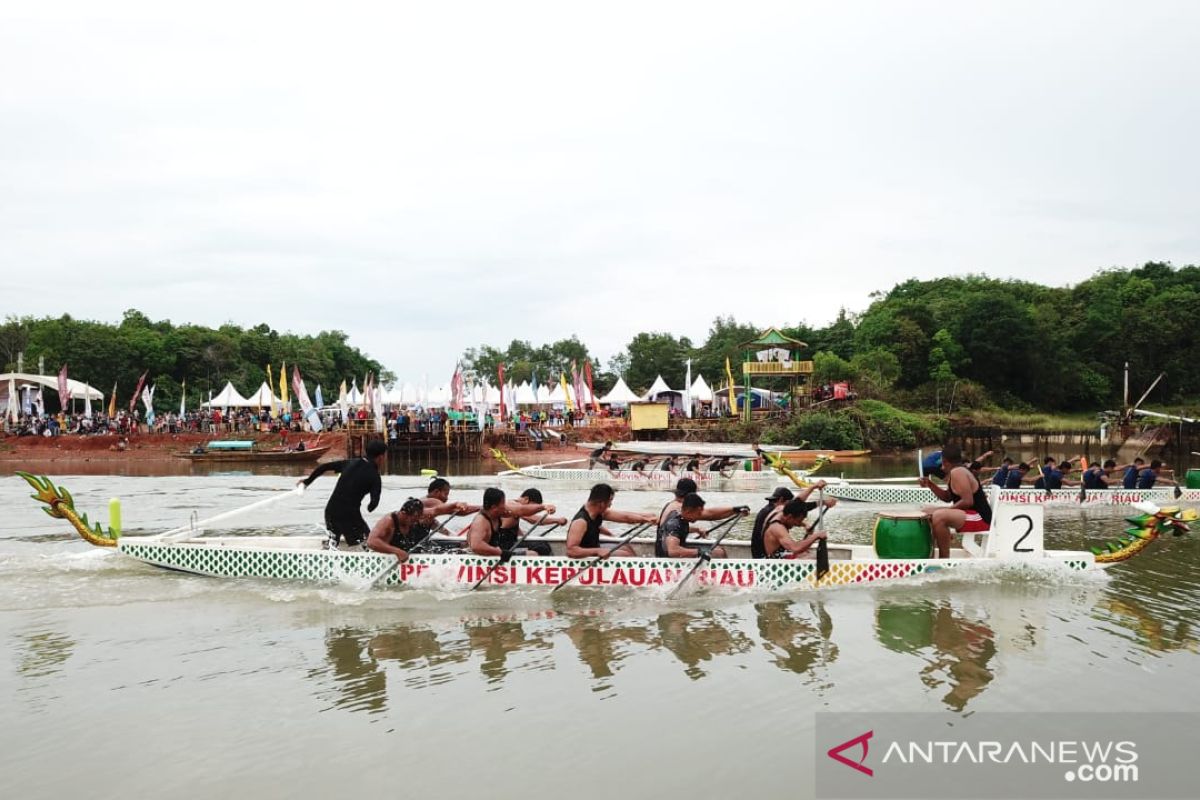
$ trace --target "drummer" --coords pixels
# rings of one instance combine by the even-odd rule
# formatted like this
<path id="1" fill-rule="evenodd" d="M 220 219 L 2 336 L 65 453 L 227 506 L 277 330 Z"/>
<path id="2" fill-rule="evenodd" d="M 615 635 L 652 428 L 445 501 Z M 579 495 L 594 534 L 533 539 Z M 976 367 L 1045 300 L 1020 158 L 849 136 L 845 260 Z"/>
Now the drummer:
<path id="1" fill-rule="evenodd" d="M 945 472 L 947 483 L 945 487 L 938 486 L 927 477 L 922 477 L 919 484 L 929 489 L 942 501 L 950 503 L 950 507 L 940 506 L 926 506 L 923 510 L 929 515 L 939 558 L 948 558 L 950 554 L 951 529 L 959 534 L 988 532 L 990 528 L 992 513 L 985 491 L 979 481 L 962 462 L 961 447 L 951 444 L 942 449 L 942 467 Z"/>

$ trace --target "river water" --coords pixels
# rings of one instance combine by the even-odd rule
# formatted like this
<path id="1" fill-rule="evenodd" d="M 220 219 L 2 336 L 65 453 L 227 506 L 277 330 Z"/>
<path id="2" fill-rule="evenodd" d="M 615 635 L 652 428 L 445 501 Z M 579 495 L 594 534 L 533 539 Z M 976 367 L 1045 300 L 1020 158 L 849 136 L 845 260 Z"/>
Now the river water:
<path id="1" fill-rule="evenodd" d="M 789 594 L 696 594 L 676 602 L 608 590 L 482 592 L 468 595 L 210 579 L 157 570 L 80 541 L 66 524 L 43 515 L 23 480 L 0 476 L 0 639 L 7 657 L 1 661 L 0 797 L 323 797 L 367 790 L 402 796 L 509 798 L 710 797 L 742 791 L 763 798 L 812 797 L 814 712 L 907 710 L 962 715 L 987 710 L 1200 710 L 1200 544 L 1191 536 L 1156 542 L 1146 553 L 1104 574 L 1053 577 L 1012 572 L 985 578 L 947 573 L 901 584 Z M 287 475 L 223 474 L 143 477 L 70 475 L 60 467 L 55 480 L 73 492 L 78 508 L 104 522 L 109 497 L 122 498 L 126 534 L 149 533 L 247 504 L 293 484 Z M 314 534 L 331 482 L 321 482 L 307 494 L 228 521 L 225 533 Z M 1047 547 L 1076 550 L 1123 529 L 1120 509 L 1049 509 L 1046 519 Z M 866 543 L 878 507 L 842 504 L 826 517 L 832 538 Z M 419 478 L 385 476 L 384 505 L 390 509 L 421 489 Z M 656 511 L 667 498 L 652 492 L 618 494 L 617 508 Z M 540 480 L 539 489 L 570 514 L 585 493 Z M 464 477 L 454 496 L 474 502 L 493 479 Z M 726 494 L 711 500 L 761 506 L 760 495 Z"/>

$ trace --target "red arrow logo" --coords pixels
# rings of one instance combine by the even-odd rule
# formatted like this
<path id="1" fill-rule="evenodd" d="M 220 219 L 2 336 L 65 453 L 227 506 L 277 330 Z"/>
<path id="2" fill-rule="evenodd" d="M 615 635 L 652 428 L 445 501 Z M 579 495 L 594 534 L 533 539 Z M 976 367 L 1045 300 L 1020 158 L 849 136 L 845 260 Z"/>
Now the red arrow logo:
<path id="1" fill-rule="evenodd" d="M 873 735 L 873 731 L 869 731 L 836 746 L 827 751 L 827 755 L 837 761 L 847 766 L 864 773 L 868 776 L 873 776 L 873 770 L 864 765 L 869 749 L 869 741 Z M 853 761 L 842 755 L 842 752 L 857 745 L 861 745 L 862 753 L 857 762 Z"/>

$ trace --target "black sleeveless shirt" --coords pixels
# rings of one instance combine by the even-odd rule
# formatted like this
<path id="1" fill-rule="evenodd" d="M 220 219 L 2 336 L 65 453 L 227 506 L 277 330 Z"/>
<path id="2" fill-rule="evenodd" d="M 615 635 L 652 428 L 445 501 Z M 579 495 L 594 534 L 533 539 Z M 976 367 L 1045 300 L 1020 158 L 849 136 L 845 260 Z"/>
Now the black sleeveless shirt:
<path id="1" fill-rule="evenodd" d="M 600 548 L 600 529 L 604 521 L 602 516 L 593 519 L 588 513 L 586 507 L 581 507 L 572 519 L 572 523 L 577 520 L 584 520 L 587 524 L 587 528 L 579 546 L 587 548 Z"/>
<path id="2" fill-rule="evenodd" d="M 983 521 L 990 526 L 992 521 L 992 510 L 988 502 L 985 489 L 975 477 L 971 474 L 971 478 L 975 483 L 975 488 L 972 495 L 972 510 L 979 514 Z M 951 503 L 955 503 L 961 498 L 952 491 L 947 483 L 947 491 L 949 494 Z M 967 469 L 964 467 L 957 467 L 954 469 Z"/>

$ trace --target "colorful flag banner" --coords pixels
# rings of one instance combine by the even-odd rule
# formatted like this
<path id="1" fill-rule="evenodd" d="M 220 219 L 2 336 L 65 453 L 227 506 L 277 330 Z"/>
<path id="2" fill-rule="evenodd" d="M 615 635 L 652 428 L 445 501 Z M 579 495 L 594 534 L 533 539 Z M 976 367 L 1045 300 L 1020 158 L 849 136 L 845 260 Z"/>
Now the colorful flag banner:
<path id="1" fill-rule="evenodd" d="M 324 401 L 322 393 L 322 389 L 320 384 L 318 384 L 315 391 L 315 406 L 319 409 L 324 407 Z"/>
<path id="2" fill-rule="evenodd" d="M 734 385 L 734 380 L 729 357 L 726 357 L 726 369 L 728 384 L 728 393 L 730 412 L 732 415 L 736 415 L 737 409 Z"/>
<path id="3" fill-rule="evenodd" d="M 683 391 L 683 397 L 685 417 L 690 419 L 693 415 L 691 387 L 692 386 L 691 365 L 691 358 L 687 359 L 685 385 Z"/>
<path id="4" fill-rule="evenodd" d="M 148 426 L 153 425 L 155 418 L 153 407 L 153 396 L 155 388 L 154 386 L 143 387 L 141 398 L 146 410 L 146 421 Z"/>
<path id="5" fill-rule="evenodd" d="M 186 414 L 186 380 L 184 380 L 181 389 L 181 395 L 179 415 L 182 419 Z"/>
<path id="6" fill-rule="evenodd" d="M 85 402 L 84 417 L 87 419 L 92 419 L 93 414 L 90 396 L 90 390 L 85 387 Z"/>
<path id="7" fill-rule="evenodd" d="M 58 390 L 60 402 L 60 408 L 63 413 L 69 413 L 70 395 L 67 380 L 68 369 L 65 363 L 58 373 Z"/>
<path id="8" fill-rule="evenodd" d="M 297 366 L 293 367 L 292 385 L 304 417 L 313 432 L 320 432 L 323 426 L 319 414 L 312 404 Z"/>
<path id="9" fill-rule="evenodd" d="M 278 414 L 276 403 L 276 392 L 273 383 L 273 371 L 270 363 L 266 366 L 267 386 L 269 395 L 270 409 L 272 415 L 275 416 Z"/>
<path id="10" fill-rule="evenodd" d="M 591 396 L 593 411 L 599 414 L 600 410 L 599 403 L 594 389 L 591 363 L 591 359 L 585 360 L 585 368 L 586 382 L 588 391 Z"/>
<path id="11" fill-rule="evenodd" d="M 117 383 L 115 380 L 108 409 L 108 416 L 111 418 L 115 418 L 117 413 L 116 407 L 117 399 Z"/>
<path id="12" fill-rule="evenodd" d="M 288 392 L 286 366 L 286 362 L 282 362 L 279 381 L 280 395 L 283 413 L 288 413 L 290 410 L 290 402 Z"/>
<path id="13" fill-rule="evenodd" d="M 347 388 L 343 379 L 340 385 L 338 403 L 342 421 L 344 424 L 348 418 L 348 410 L 349 406 Z"/>
<path id="14" fill-rule="evenodd" d="M 565 404 L 568 410 L 574 410 L 574 405 L 571 398 L 570 393 L 566 379 L 565 373 L 560 372 L 560 384 L 563 390 Z"/>
<path id="15" fill-rule="evenodd" d="M 131 397 L 129 405 L 129 413 L 133 414 L 144 387 L 148 371 L 145 371 L 139 378 L 134 392 Z"/>
<path id="16" fill-rule="evenodd" d="M 498 366 L 498 384 L 500 393 L 499 400 L 499 405 L 500 419 L 505 421 L 506 417 L 505 388 L 505 366 L 502 361 Z"/>

